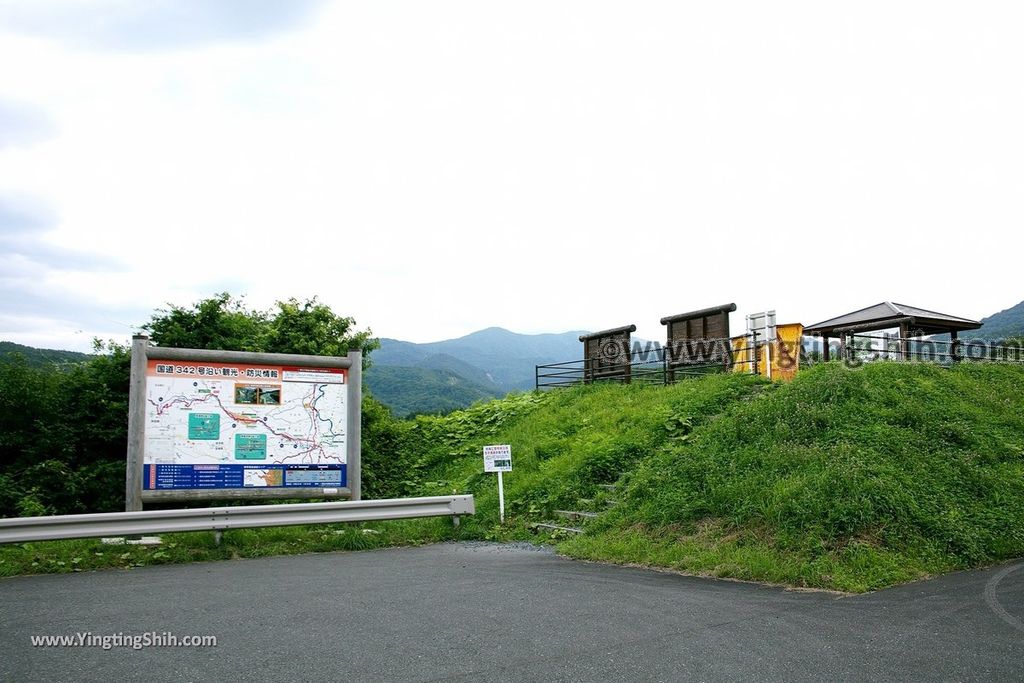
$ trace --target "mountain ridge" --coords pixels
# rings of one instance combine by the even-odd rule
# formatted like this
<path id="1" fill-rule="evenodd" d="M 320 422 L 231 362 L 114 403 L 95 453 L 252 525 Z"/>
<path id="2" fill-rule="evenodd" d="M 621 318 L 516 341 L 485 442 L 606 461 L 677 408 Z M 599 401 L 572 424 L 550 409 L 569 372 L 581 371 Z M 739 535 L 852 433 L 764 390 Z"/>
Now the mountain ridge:
<path id="1" fill-rule="evenodd" d="M 1024 336 L 1024 300 L 1020 303 L 981 319 L 982 325 L 980 329 L 961 334 L 961 338 L 970 339 L 1003 340 L 1011 338 Z"/>
<path id="2" fill-rule="evenodd" d="M 574 359 L 581 355 L 579 336 L 586 332 L 572 331 L 560 333 L 520 334 L 498 327 L 490 327 L 453 339 L 422 343 L 409 342 L 385 337 L 380 339 L 380 346 L 371 356 L 374 365 L 383 366 L 428 367 L 466 372 L 466 364 L 478 370 L 469 378 L 482 385 L 503 393 L 533 388 L 534 367 L 538 365 Z"/>

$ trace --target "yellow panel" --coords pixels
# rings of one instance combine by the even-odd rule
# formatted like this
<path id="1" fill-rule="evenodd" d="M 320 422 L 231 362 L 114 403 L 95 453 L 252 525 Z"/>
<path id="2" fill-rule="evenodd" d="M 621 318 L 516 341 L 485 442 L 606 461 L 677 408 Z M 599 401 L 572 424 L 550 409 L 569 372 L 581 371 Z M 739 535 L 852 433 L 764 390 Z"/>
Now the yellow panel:
<path id="1" fill-rule="evenodd" d="M 731 338 L 731 344 L 733 352 L 733 362 L 732 371 L 736 373 L 751 373 L 751 368 L 750 364 L 751 354 L 748 338 L 744 336 Z"/>
<path id="2" fill-rule="evenodd" d="M 772 354 L 772 380 L 791 381 L 799 369 L 800 348 L 803 330 L 803 324 L 779 324 L 776 328 L 777 341 L 773 343 Z"/>

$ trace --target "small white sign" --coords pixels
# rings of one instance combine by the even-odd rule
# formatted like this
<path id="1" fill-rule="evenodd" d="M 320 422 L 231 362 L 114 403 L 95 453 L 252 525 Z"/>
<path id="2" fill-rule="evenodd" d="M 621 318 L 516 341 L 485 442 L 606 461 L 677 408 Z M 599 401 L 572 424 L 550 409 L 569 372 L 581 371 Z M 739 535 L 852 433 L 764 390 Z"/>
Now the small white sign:
<path id="1" fill-rule="evenodd" d="M 508 472 L 512 471 L 511 445 L 490 445 L 483 447 L 484 467 L 484 472 Z"/>

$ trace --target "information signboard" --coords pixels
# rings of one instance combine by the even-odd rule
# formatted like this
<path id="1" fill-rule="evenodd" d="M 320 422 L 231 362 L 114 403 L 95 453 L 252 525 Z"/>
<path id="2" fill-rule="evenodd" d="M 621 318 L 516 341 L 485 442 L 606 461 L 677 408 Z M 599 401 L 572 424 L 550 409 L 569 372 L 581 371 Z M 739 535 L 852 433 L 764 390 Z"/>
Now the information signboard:
<path id="1" fill-rule="evenodd" d="M 319 357 L 160 348 L 133 344 L 133 409 L 136 425 L 130 424 L 129 491 L 133 488 L 131 469 L 141 469 L 138 485 L 141 499 L 269 497 L 358 497 L 359 393 L 355 385 L 361 360 L 358 353 L 345 357 Z M 143 372 L 142 381 L 134 375 Z"/>

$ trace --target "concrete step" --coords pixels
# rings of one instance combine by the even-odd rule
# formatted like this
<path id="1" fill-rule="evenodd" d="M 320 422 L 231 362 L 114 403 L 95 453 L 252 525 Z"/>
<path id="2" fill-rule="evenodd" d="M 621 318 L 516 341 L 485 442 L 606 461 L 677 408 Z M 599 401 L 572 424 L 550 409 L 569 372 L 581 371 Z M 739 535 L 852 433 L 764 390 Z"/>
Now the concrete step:
<path id="1" fill-rule="evenodd" d="M 531 525 L 534 530 L 554 531 L 558 531 L 575 534 L 580 534 L 584 531 L 582 528 L 566 526 L 550 523 L 535 523 Z"/>
<path id="2" fill-rule="evenodd" d="M 564 510 L 555 510 L 554 513 L 558 517 L 566 519 L 585 521 L 598 517 L 598 513 L 586 511 Z"/>

